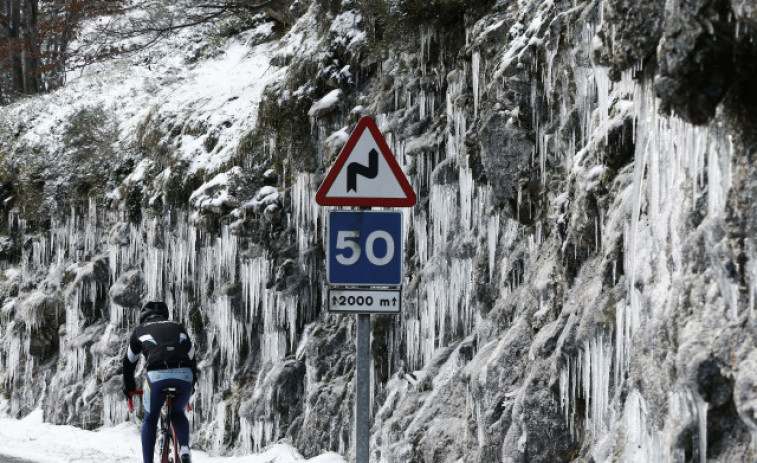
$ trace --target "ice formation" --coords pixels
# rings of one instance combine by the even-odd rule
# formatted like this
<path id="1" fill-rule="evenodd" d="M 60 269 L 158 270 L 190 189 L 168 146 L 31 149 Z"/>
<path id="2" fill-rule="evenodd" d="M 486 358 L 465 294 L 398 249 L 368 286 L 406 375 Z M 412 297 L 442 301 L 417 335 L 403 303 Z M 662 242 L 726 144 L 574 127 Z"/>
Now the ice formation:
<path id="1" fill-rule="evenodd" d="M 738 119 L 721 106 L 705 123 L 694 124 L 689 114 L 669 112 L 650 63 L 623 49 L 624 22 L 610 3 L 521 0 L 468 9 L 455 31 L 425 23 L 408 34 L 412 49 L 390 49 L 378 59 L 368 49 L 379 34 L 354 2 L 343 2 L 335 15 L 313 1 L 285 34 L 247 49 L 237 40 L 224 51 L 235 65 L 267 64 L 268 93 L 239 81 L 210 107 L 229 117 L 218 119 L 181 115 L 203 69 L 159 114 L 177 124 L 206 120 L 209 129 L 222 130 L 221 148 L 206 149 L 207 134 L 183 133 L 173 161 L 189 161 L 189 173 L 205 172 L 187 198 L 187 208 L 132 218 L 120 189 L 50 218 L 45 231 L 32 230 L 23 210 L 8 210 L 6 236 L 22 239 L 18 261 L 5 260 L 0 327 L 0 386 L 9 396 L 12 416 L 42 407 L 51 421 L 91 427 L 131 419 L 122 405 L 117 372 L 123 337 L 136 323 L 134 308 L 124 306 L 133 287 L 140 297 L 165 300 L 205 348 L 197 392 L 195 422 L 202 445 L 215 452 L 257 451 L 286 437 L 307 455 L 330 449 L 349 455 L 352 439 L 354 319 L 327 313 L 324 254 L 326 212 L 313 199 L 331 157 L 361 114 L 372 114 L 419 197 L 418 205 L 403 212 L 405 272 L 402 315 L 391 319 L 374 316 L 372 385 L 374 394 L 373 459 L 380 462 L 617 461 L 749 461 L 757 447 L 750 417 L 752 374 L 740 367 L 754 347 L 750 331 L 757 303 L 757 249 L 750 231 L 753 165 Z M 264 132 L 260 157 L 243 153 L 241 121 L 255 121 L 263 98 L 299 108 L 312 151 L 294 152 L 308 146 Z M 167 181 L 171 166 L 152 179 L 153 160 L 139 159 L 121 185 L 132 186 Z M 130 126 L 153 117 L 131 108 L 123 124 Z M 316 68 L 316 84 L 296 79 L 310 67 Z M 742 23 L 737 40 L 748 41 L 755 33 Z M 223 58 L 215 58 L 207 74 L 218 77 Z M 235 103 L 239 93 L 253 108 L 247 111 Z"/>

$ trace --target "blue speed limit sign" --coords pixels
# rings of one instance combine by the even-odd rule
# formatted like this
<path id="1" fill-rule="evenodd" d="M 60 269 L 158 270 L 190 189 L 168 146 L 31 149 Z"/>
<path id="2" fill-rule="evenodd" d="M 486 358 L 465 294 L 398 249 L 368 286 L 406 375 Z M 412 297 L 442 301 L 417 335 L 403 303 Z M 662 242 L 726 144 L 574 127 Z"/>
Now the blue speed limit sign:
<path id="1" fill-rule="evenodd" d="M 328 267 L 327 272 L 329 284 L 348 286 L 397 286 L 401 284 L 402 276 L 402 216 L 400 212 L 332 211 L 329 215 L 327 258 Z"/>

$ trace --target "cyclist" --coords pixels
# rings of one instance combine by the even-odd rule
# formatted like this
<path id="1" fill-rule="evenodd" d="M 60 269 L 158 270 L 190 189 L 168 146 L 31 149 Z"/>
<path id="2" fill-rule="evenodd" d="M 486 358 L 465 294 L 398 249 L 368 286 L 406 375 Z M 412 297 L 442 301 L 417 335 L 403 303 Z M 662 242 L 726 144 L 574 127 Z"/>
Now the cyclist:
<path id="1" fill-rule="evenodd" d="M 132 333 L 123 363 L 124 393 L 129 398 L 136 394 L 137 387 L 134 377 L 136 364 L 141 353 L 145 357 L 147 374 L 143 389 L 143 398 L 145 414 L 141 432 L 143 463 L 153 463 L 154 450 L 158 421 L 165 397 L 161 392 L 165 387 L 174 387 L 179 391 L 174 399 L 171 419 L 179 446 L 181 463 L 190 463 L 189 440 L 189 422 L 184 412 L 197 378 L 197 371 L 194 347 L 183 325 L 176 321 L 169 321 L 169 308 L 164 302 L 152 301 L 146 303 L 140 312 L 140 324 Z"/>

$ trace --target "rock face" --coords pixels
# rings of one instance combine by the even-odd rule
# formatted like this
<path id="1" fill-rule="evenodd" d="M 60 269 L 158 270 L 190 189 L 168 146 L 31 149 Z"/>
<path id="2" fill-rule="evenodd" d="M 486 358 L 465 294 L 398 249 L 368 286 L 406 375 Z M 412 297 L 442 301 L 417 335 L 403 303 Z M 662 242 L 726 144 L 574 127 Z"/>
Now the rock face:
<path id="1" fill-rule="evenodd" d="M 51 179 L 22 168 L 56 157 L 67 155 L 32 128 L 9 122 L 26 110 L 47 121 L 49 103 L 32 99 L 5 109 L 0 176 L 7 212 L 1 244 L 4 273 L 0 286 L 0 386 L 11 414 L 20 416 L 42 406 L 49 421 L 90 427 L 128 420 L 120 395 L 120 358 L 137 309 L 145 299 L 165 299 L 196 339 L 201 358 L 195 420 L 196 444 L 215 452 L 250 452 L 284 438 L 309 457 L 330 449 L 350 456 L 354 443 L 355 320 L 326 312 L 324 212 L 312 204 L 315 193 L 338 148 L 361 115 L 373 115 L 418 195 L 418 204 L 405 212 L 406 235 L 402 315 L 373 317 L 373 417 L 370 459 L 377 462 L 754 462 L 757 458 L 757 343 L 757 117 L 757 22 L 753 3 L 742 1 L 507 1 L 311 1 L 297 1 L 274 26 L 261 16 L 222 40 L 205 30 L 209 43 L 229 42 L 215 54 L 176 38 L 171 44 L 190 64 L 201 57 L 236 53 L 235 70 L 251 56 L 268 65 L 265 84 L 216 100 L 174 100 L 201 89 L 148 74 L 138 86 L 165 85 L 165 105 L 140 112 L 130 106 L 107 119 L 124 131 L 109 193 L 96 192 L 68 203 L 51 193 L 36 204 L 13 197 L 15 191 L 51 191 Z M 61 92 L 47 97 L 56 104 L 76 99 Z M 15 164 L 3 155 L 30 156 Z"/>
<path id="2" fill-rule="evenodd" d="M 137 270 L 133 270 L 124 274 L 110 287 L 109 294 L 111 302 L 120 306 L 135 309 L 141 309 L 144 299 L 142 290 L 144 283 L 141 271 Z"/>

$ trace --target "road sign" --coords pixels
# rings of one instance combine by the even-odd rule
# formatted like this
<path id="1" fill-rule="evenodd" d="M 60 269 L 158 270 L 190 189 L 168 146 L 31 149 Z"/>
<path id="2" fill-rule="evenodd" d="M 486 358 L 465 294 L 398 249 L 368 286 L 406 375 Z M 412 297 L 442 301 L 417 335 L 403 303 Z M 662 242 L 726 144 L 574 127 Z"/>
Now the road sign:
<path id="1" fill-rule="evenodd" d="M 316 202 L 323 206 L 390 207 L 412 207 L 416 202 L 416 196 L 409 182 L 400 167 L 373 119 L 365 115 L 359 122 L 316 194 Z"/>
<path id="2" fill-rule="evenodd" d="M 331 288 L 328 293 L 329 303 L 329 311 L 343 313 L 367 313 L 396 314 L 400 313 L 401 305 L 401 289 L 372 289 L 368 290 L 340 288 Z"/>
<path id="3" fill-rule="evenodd" d="M 402 217 L 399 211 L 331 211 L 329 215 L 327 257 L 327 278 L 329 284 L 347 286 L 400 286 L 402 279 Z"/>

